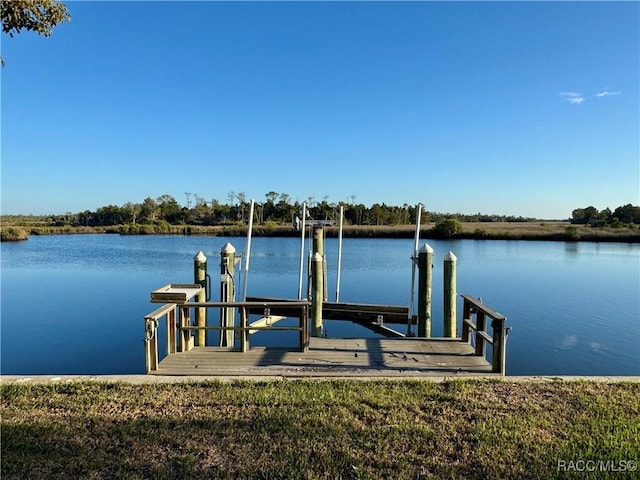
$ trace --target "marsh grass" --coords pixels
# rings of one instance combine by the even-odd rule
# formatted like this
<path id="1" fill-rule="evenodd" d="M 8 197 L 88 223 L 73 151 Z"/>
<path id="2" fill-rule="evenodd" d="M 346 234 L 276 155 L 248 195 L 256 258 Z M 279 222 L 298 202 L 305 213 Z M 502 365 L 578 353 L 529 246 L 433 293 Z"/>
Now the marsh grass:
<path id="1" fill-rule="evenodd" d="M 21 227 L 13 226 L 2 226 L 0 229 L 0 241 L 19 241 L 28 240 L 29 232 L 25 229 Z"/>
<path id="2" fill-rule="evenodd" d="M 556 221 L 541 222 L 532 220 L 531 222 L 460 222 L 460 231 L 451 238 L 493 240 L 540 240 L 640 242 L 640 228 L 634 224 L 621 227 L 591 227 L 583 225 L 573 225 L 568 222 Z M 247 226 L 240 223 L 212 226 L 184 225 L 173 225 L 161 221 L 153 224 L 135 224 L 117 225 L 108 227 L 64 226 L 3 226 L 3 232 L 5 228 L 26 230 L 27 235 L 118 233 L 124 235 L 150 235 L 159 234 L 215 236 L 246 236 Z M 359 238 L 415 238 L 415 225 L 345 225 L 343 231 L 344 237 Z M 253 236 L 296 237 L 301 234 L 289 225 L 279 225 L 272 222 L 253 225 Z M 441 238 L 434 223 L 421 224 L 421 238 Z M 329 237 L 338 237 L 338 226 L 326 227 L 325 233 Z"/>
<path id="3" fill-rule="evenodd" d="M 55 478 L 252 478 L 357 479 L 478 478 L 633 478 L 629 472 L 561 472 L 557 467 L 559 460 L 640 460 L 640 387 L 639 383 L 456 381 L 441 383 L 413 381 L 394 382 L 380 381 L 278 381 L 266 382 L 159 384 L 138 385 L 105 383 L 2 385 L 2 478 L 50 479 Z"/>

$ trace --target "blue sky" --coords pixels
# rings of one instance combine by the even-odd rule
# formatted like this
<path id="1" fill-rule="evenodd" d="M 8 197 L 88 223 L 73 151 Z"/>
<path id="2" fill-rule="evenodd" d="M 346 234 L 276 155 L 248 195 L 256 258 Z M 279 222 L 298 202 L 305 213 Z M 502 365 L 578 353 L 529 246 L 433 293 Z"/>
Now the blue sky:
<path id="1" fill-rule="evenodd" d="M 268 191 L 288 194 L 292 201 L 319 200 L 396 205 L 423 203 L 429 211 L 518 215 L 545 218 L 568 218 L 574 208 L 592 205 L 599 209 L 640 202 L 639 149 L 640 21 L 639 2 L 67 2 L 73 21 L 57 27 L 49 39 L 26 31 L 12 38 L 2 34 L 2 184 L 2 214 L 40 214 L 76 212 L 168 194 L 185 206 L 187 192 L 226 203 L 232 191 L 263 202 Z"/>

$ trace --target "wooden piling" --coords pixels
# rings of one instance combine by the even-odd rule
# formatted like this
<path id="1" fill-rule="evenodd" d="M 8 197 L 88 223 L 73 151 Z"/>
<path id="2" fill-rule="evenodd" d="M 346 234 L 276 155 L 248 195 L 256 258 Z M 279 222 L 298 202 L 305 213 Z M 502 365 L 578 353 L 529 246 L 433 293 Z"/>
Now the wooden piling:
<path id="1" fill-rule="evenodd" d="M 194 284 L 199 284 L 204 287 L 204 290 L 196 296 L 196 302 L 205 302 L 207 298 L 207 283 L 206 279 L 207 275 L 207 259 L 203 252 L 199 251 L 194 258 Z M 206 319 L 207 315 L 206 308 L 195 308 L 195 322 L 196 326 L 205 327 L 207 323 Z M 206 330 L 198 330 L 196 333 L 195 346 L 206 346 Z"/>
<path id="2" fill-rule="evenodd" d="M 322 314 L 324 294 L 323 287 L 323 257 L 318 251 L 313 254 L 311 265 L 312 267 L 312 284 L 311 307 L 312 324 L 311 329 L 311 336 L 316 337 L 322 337 L 323 331 L 323 325 Z"/>
<path id="3" fill-rule="evenodd" d="M 506 371 L 506 331 L 504 323 L 505 323 L 504 319 L 492 319 L 493 342 L 492 359 L 493 372 L 505 375 Z"/>
<path id="4" fill-rule="evenodd" d="M 429 245 L 425 243 L 419 252 L 418 257 L 418 337 L 431 338 L 431 315 L 432 293 L 432 278 L 433 256 L 433 250 Z"/>
<path id="5" fill-rule="evenodd" d="M 323 301 L 328 301 L 327 294 L 328 289 L 327 286 L 327 270 L 326 259 L 324 251 L 324 228 L 317 225 L 313 227 L 313 236 L 312 251 L 320 254 L 322 258 L 322 274 L 323 296 Z"/>
<path id="6" fill-rule="evenodd" d="M 230 302 L 234 300 L 235 288 L 234 278 L 235 268 L 235 248 L 228 241 L 221 250 L 220 291 L 220 302 Z M 220 308 L 220 325 L 223 327 L 233 327 L 235 322 L 234 313 L 234 308 Z M 225 347 L 234 347 L 234 332 L 231 330 L 224 330 L 220 332 L 220 341 L 219 345 Z"/>
<path id="7" fill-rule="evenodd" d="M 444 256 L 444 297 L 443 301 L 444 319 L 444 337 L 451 338 L 456 338 L 456 267 L 457 257 L 450 251 Z"/>

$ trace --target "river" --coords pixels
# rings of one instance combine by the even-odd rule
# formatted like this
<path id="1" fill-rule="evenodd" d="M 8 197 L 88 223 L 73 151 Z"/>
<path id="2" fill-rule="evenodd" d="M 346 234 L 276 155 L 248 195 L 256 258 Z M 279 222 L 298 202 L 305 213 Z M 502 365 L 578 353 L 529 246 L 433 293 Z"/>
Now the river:
<path id="1" fill-rule="evenodd" d="M 209 272 L 216 283 L 221 248 L 230 241 L 240 253 L 247 247 L 245 238 L 168 236 L 70 235 L 66 236 L 31 236 L 27 242 L 1 243 L 1 374 L 119 374 L 144 372 L 143 316 L 158 307 L 149 302 L 150 291 L 170 283 L 192 283 L 194 255 L 202 250 L 208 258 Z M 507 375 L 640 375 L 640 245 L 623 243 L 553 242 L 529 241 L 427 240 L 434 251 L 433 336 L 442 336 L 442 258 L 451 250 L 457 257 L 457 292 L 471 294 L 507 317 L 507 325 L 512 327 L 507 342 Z M 413 239 L 354 239 L 343 240 L 340 301 L 406 305 L 409 301 Z M 247 292 L 249 296 L 297 297 L 300 259 L 300 239 L 259 237 L 252 240 Z M 332 238 L 324 240 L 328 261 L 329 300 L 335 300 L 338 240 Z M 375 336 L 364 328 L 345 322 L 332 321 L 325 323 L 329 336 Z M 279 332 L 261 332 L 252 337 L 252 345 L 270 345 L 289 341 Z"/>

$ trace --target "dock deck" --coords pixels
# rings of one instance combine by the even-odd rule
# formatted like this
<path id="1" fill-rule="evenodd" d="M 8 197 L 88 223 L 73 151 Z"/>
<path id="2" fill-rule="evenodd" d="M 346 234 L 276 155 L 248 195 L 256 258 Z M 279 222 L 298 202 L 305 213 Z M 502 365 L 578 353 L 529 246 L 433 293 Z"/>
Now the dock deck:
<path id="1" fill-rule="evenodd" d="M 431 339 L 413 338 L 392 339 L 388 338 L 360 338 L 356 339 L 310 338 L 309 350 L 304 353 L 285 348 L 263 347 L 251 347 L 248 352 L 242 353 L 236 349 L 213 347 L 195 347 L 189 351 L 169 355 L 160 361 L 157 369 L 149 373 L 157 375 L 235 376 L 326 377 L 384 377 L 447 376 L 499 375 L 492 372 L 492 365 L 483 357 L 474 355 L 474 348 L 460 339 L 438 338 Z"/>

